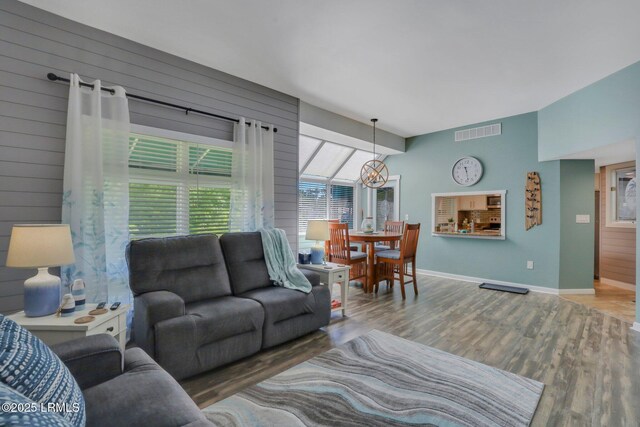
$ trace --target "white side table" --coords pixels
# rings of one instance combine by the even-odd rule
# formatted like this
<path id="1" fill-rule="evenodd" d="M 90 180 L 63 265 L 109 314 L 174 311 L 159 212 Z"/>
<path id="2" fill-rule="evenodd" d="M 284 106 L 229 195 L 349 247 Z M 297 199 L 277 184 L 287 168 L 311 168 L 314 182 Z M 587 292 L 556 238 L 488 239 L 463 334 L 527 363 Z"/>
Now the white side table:
<path id="1" fill-rule="evenodd" d="M 320 275 L 320 282 L 330 287 L 331 292 L 333 289 L 333 284 L 340 284 L 340 305 L 332 309 L 332 311 L 342 311 L 342 315 L 346 316 L 348 301 L 349 271 L 351 267 L 345 265 L 332 263 L 327 263 L 326 265 L 316 264 L 298 264 L 298 268 L 313 271 Z"/>
<path id="2" fill-rule="evenodd" d="M 104 333 L 114 336 L 118 341 L 123 352 L 126 344 L 126 318 L 129 305 L 122 304 L 116 311 L 109 310 L 109 304 L 104 307 L 109 311 L 101 315 L 95 315 L 95 321 L 83 324 L 75 324 L 74 320 L 79 317 L 89 315 L 88 312 L 96 307 L 96 304 L 86 304 L 85 310 L 75 312 L 71 317 L 58 317 L 54 315 L 39 317 L 26 317 L 23 311 L 7 316 L 31 332 L 48 345 L 52 345 L 82 337 Z"/>

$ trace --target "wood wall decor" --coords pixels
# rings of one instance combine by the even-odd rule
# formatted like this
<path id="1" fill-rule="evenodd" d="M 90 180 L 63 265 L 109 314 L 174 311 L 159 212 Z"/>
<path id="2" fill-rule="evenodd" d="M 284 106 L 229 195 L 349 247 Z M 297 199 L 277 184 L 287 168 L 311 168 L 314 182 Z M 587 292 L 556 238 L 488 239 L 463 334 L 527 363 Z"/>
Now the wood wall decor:
<path id="1" fill-rule="evenodd" d="M 541 191 L 541 183 L 539 174 L 536 172 L 527 172 L 527 180 L 525 190 L 525 227 L 527 231 L 536 225 L 542 224 L 542 214 Z"/>

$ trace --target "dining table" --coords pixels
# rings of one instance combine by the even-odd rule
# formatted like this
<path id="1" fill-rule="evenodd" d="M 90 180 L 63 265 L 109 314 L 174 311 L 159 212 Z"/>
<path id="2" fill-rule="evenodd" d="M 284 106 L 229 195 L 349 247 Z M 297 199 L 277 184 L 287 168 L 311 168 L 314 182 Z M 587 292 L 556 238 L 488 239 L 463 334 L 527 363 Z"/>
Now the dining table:
<path id="1" fill-rule="evenodd" d="M 375 268 L 375 244 L 382 242 L 390 242 L 391 249 L 395 249 L 395 243 L 401 240 L 402 236 L 402 233 L 383 231 L 368 233 L 357 231 L 349 231 L 349 241 L 361 243 L 366 246 L 367 258 L 367 280 L 368 286 L 364 290 L 366 294 L 374 289 L 374 282 L 376 277 Z"/>

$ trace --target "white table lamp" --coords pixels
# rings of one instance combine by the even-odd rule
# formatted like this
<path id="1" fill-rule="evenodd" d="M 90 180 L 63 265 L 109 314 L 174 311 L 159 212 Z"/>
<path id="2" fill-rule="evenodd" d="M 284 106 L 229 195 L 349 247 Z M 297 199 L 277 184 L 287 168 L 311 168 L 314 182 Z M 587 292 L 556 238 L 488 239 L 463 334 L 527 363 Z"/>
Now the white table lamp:
<path id="1" fill-rule="evenodd" d="M 48 268 L 75 263 L 75 260 L 69 224 L 18 224 L 13 226 L 9 246 L 6 263 L 6 267 L 25 268 L 38 268 L 38 273 L 25 281 L 24 296 L 24 311 L 26 316 L 31 317 L 45 316 L 55 313 L 59 307 L 61 295 L 61 282 L 60 278 L 49 273 Z"/>
<path id="2" fill-rule="evenodd" d="M 311 247 L 311 264 L 322 264 L 324 260 L 324 242 L 329 239 L 329 228 L 327 220 L 309 220 L 307 225 L 306 238 L 308 240 L 316 240 L 315 246 Z"/>

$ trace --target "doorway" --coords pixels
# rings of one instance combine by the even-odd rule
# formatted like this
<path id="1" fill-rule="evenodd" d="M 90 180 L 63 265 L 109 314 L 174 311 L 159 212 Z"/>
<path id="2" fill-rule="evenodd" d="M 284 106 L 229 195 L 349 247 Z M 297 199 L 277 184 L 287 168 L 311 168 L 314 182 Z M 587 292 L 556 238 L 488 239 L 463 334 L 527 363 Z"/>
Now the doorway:
<path id="1" fill-rule="evenodd" d="M 600 167 L 596 173 L 594 198 L 595 206 L 594 225 L 595 229 L 594 272 L 594 283 L 595 295 L 566 295 L 567 299 L 595 308 L 612 316 L 631 323 L 635 322 L 635 306 L 636 248 L 635 241 L 636 235 L 635 188 L 636 177 L 635 162 L 624 162 Z"/>

